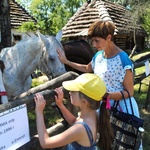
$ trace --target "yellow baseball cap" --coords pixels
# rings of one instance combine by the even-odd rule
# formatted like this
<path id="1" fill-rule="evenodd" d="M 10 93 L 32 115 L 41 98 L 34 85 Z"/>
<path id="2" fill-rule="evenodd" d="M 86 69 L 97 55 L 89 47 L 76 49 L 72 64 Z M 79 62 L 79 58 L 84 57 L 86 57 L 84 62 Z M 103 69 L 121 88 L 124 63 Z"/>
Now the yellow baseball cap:
<path id="1" fill-rule="evenodd" d="M 92 73 L 85 73 L 81 75 L 76 78 L 76 79 L 68 81 L 64 81 L 62 84 L 65 89 L 69 91 L 79 91 L 91 98 L 97 101 L 103 100 L 102 99 L 102 98 L 106 92 L 106 86 L 103 80 L 98 76 Z"/>

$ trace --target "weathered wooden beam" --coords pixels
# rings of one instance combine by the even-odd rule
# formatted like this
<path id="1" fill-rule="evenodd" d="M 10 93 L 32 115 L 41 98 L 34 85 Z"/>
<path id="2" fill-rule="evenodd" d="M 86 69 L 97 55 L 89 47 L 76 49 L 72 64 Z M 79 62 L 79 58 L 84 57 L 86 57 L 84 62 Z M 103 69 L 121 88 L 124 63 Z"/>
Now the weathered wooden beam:
<path id="1" fill-rule="evenodd" d="M 142 61 L 138 62 L 134 62 L 134 69 L 144 66 L 145 66 L 145 62 L 148 61 L 150 61 L 150 58 L 146 59 Z"/>
<path id="2" fill-rule="evenodd" d="M 16 150 L 34 150 L 32 149 L 37 150 L 42 150 L 42 149 L 39 142 L 38 135 L 36 135 L 32 137 L 30 141 L 30 142 L 27 143 L 18 149 Z M 51 136 L 58 134 L 64 131 L 68 128 L 68 123 L 65 121 L 61 121 L 63 122 L 58 123 L 51 127 L 47 129 L 48 134 Z M 65 147 L 61 147 L 52 149 L 50 150 L 65 150 Z"/>
<path id="3" fill-rule="evenodd" d="M 149 87 L 148 88 L 146 100 L 145 105 L 145 109 L 148 109 L 148 105 L 150 104 L 150 81 L 149 83 Z"/>
<path id="4" fill-rule="evenodd" d="M 141 83 L 141 81 L 147 77 L 145 73 L 143 73 L 137 76 L 135 76 L 134 83 L 134 85 L 140 83 Z"/>
<path id="5" fill-rule="evenodd" d="M 46 89 L 53 89 L 57 87 L 60 87 L 61 86 L 63 81 L 74 79 L 78 76 L 78 74 L 72 71 L 70 71 L 66 73 L 51 80 L 45 83 L 30 89 L 27 91 L 16 97 L 15 99 L 24 97 L 31 94 L 32 92 L 32 94 L 37 92 L 42 91 Z"/>
<path id="6" fill-rule="evenodd" d="M 18 106 L 24 104 L 28 105 L 27 106 L 28 111 L 30 111 L 34 110 L 35 105 L 34 100 L 34 94 L 29 94 L 31 95 L 21 98 L 19 98 L 15 100 L 13 100 L 5 104 L 0 105 L 0 112 L 3 112 L 7 110 Z M 47 103 L 48 103 L 52 104 L 50 103 L 54 102 L 54 91 L 52 90 L 45 90 L 40 92 L 44 97 L 46 99 Z"/>
<path id="7" fill-rule="evenodd" d="M 53 89 L 57 87 L 59 87 L 61 86 L 63 81 L 70 80 L 75 78 L 79 75 L 73 72 L 69 72 L 67 73 L 66 73 L 52 80 L 47 82 L 47 83 L 40 85 L 35 88 L 33 88 L 26 92 L 22 94 L 14 100 L 9 100 L 9 102 L 5 104 L 0 105 L 0 112 L 3 112 L 14 107 L 24 104 L 28 105 L 27 106 L 28 111 L 30 111 L 34 110 L 34 105 L 35 107 L 34 100 L 34 93 L 38 92 L 42 92 L 41 93 L 47 101 L 47 103 L 48 103 L 52 104 L 50 103 L 54 102 L 54 93 Z M 68 92 L 64 90 L 65 94 L 65 98 L 69 97 L 69 96 Z"/>

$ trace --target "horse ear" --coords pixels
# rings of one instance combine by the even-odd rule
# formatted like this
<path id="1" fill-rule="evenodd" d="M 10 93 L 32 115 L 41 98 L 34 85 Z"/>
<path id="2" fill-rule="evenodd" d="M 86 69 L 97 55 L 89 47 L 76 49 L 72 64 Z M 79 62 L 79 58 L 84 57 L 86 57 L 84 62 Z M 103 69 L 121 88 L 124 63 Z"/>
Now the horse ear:
<path id="1" fill-rule="evenodd" d="M 62 37 L 62 30 L 60 30 L 56 35 L 56 39 L 59 41 L 61 41 Z"/>
<path id="2" fill-rule="evenodd" d="M 44 45 L 48 45 L 46 44 L 49 43 L 48 39 L 42 34 L 39 32 L 37 32 L 38 36 L 40 39 L 44 44 Z"/>

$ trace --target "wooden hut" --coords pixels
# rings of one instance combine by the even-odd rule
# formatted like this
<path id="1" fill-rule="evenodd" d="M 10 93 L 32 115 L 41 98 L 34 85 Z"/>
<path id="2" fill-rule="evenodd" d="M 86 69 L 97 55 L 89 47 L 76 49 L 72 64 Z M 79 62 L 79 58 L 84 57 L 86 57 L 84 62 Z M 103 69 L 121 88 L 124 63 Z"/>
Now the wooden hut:
<path id="1" fill-rule="evenodd" d="M 10 4 L 10 13 L 11 25 L 12 39 L 13 43 L 16 39 L 18 41 L 20 40 L 28 37 L 28 35 L 32 36 L 33 33 L 31 32 L 26 34 L 24 33 L 19 32 L 18 29 L 22 24 L 23 23 L 28 22 L 32 22 L 36 23 L 36 19 L 28 13 L 26 9 L 24 8 L 14 0 L 9 0 Z"/>
<path id="2" fill-rule="evenodd" d="M 146 31 L 139 25 L 136 25 L 134 29 L 134 27 L 133 23 L 134 21 L 131 16 L 127 15 L 128 14 L 129 14 L 127 9 L 123 6 L 106 0 L 93 0 L 89 3 L 84 3 L 78 10 L 69 20 L 62 30 L 63 32 L 63 38 L 69 40 L 84 39 L 88 40 L 87 38 L 87 34 L 89 26 L 94 22 L 101 19 L 106 20 L 112 21 L 116 25 L 116 29 L 115 42 L 119 47 L 125 50 L 130 49 L 130 51 L 133 47 L 134 45 L 133 38 L 133 34 L 135 28 L 136 29 L 136 38 L 138 41 L 138 47 L 137 51 L 139 51 L 143 49 L 144 48 L 144 44 L 145 38 L 147 35 Z"/>
<path id="3" fill-rule="evenodd" d="M 22 39 L 28 38 L 29 36 L 33 36 L 34 34 L 33 32 L 23 33 L 19 31 L 18 32 L 18 28 L 23 24 L 21 23 L 30 22 L 30 21 L 36 23 L 36 19 L 31 16 L 23 7 L 14 0 L 9 0 L 10 8 L 10 15 L 11 31 L 11 35 L 12 45 L 14 45 L 16 41 L 18 41 Z M 2 46 L 1 45 L 2 44 L 4 43 L 1 43 L 1 40 L 0 42 L 0 47 L 4 47 Z M 1 31 L 0 33 L 0 39 L 1 39 Z M 2 19 L 1 21 L 3 21 Z"/>
<path id="4" fill-rule="evenodd" d="M 10 4 L 10 11 L 11 25 L 12 29 L 18 29 L 22 24 L 23 23 L 29 21 L 31 21 L 36 22 L 36 21 L 23 7 L 14 0 L 9 0 Z"/>

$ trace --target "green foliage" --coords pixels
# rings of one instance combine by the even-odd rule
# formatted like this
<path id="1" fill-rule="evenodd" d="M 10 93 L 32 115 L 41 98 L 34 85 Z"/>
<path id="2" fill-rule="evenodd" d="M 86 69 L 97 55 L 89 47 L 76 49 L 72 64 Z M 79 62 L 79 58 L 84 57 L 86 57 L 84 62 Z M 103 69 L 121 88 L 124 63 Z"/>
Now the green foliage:
<path id="1" fill-rule="evenodd" d="M 26 0 L 16 0 L 25 7 L 32 16 L 37 20 L 37 24 L 33 26 L 27 25 L 22 25 L 21 29 L 23 30 L 21 31 L 34 30 L 32 31 L 38 30 L 42 33 L 52 35 L 50 34 L 55 34 L 60 30 L 61 30 L 63 26 L 67 23 L 68 20 L 86 0 L 65 0 L 27 0 L 27 2 L 26 4 L 25 2 Z"/>
<path id="2" fill-rule="evenodd" d="M 21 25 L 23 26 L 20 26 L 18 30 L 23 31 L 21 32 L 25 32 L 32 31 L 32 32 L 36 30 L 36 24 L 35 26 L 34 22 L 26 22 Z"/>
<path id="3" fill-rule="evenodd" d="M 32 79 L 32 83 L 31 88 L 34 87 L 39 86 L 37 85 L 43 84 L 43 82 L 36 79 Z"/>
<path id="4" fill-rule="evenodd" d="M 144 23 L 143 21 L 143 26 L 145 30 L 146 30 L 149 35 L 150 33 L 150 3 L 148 8 L 147 6 L 146 12 L 143 17 Z"/>
<path id="5" fill-rule="evenodd" d="M 77 12 L 78 8 L 80 8 L 86 0 L 38 0 L 15 0 L 19 3 L 37 20 L 36 26 L 30 23 L 26 23 L 22 25 L 21 29 L 23 32 L 39 30 L 42 33 L 52 35 L 50 34 L 55 34 L 66 24 L 69 19 L 69 18 L 73 16 L 73 14 Z M 136 23 L 142 21 L 144 29 L 149 33 L 150 28 L 149 21 L 150 23 L 149 16 L 150 12 L 148 8 L 149 5 L 148 0 L 138 0 L 138 4 L 137 2 L 136 5 L 134 0 L 111 0 L 109 1 L 123 5 L 133 11 L 132 14 Z M 145 12 L 146 9 L 146 14 Z M 142 17 L 143 19 L 140 18 Z"/>

